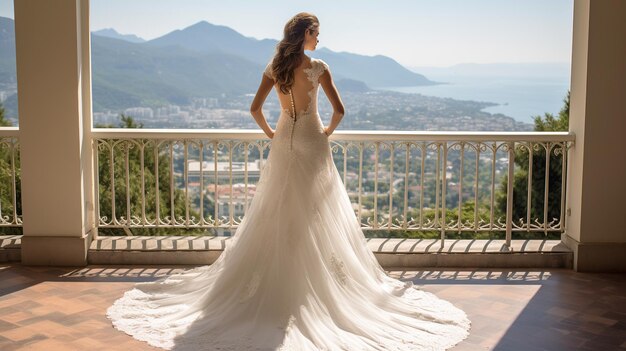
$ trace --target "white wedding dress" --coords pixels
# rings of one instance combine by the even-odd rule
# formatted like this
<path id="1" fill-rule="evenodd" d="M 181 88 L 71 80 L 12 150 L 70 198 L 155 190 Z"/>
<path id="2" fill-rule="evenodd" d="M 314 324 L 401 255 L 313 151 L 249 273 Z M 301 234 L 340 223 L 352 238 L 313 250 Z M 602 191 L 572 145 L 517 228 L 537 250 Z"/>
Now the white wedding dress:
<path id="1" fill-rule="evenodd" d="M 388 277 L 368 247 L 341 178 L 333 161 L 328 138 L 317 110 L 318 79 L 329 67 L 323 60 L 313 58 L 304 79 L 296 80 L 294 87 L 309 83 L 309 104 L 296 115 L 296 122 L 291 117 L 291 106 L 282 109 L 265 165 L 262 169 L 256 192 L 230 243 L 213 264 L 194 268 L 151 282 L 139 282 L 108 308 L 107 313 L 115 328 L 157 347 L 170 350 L 351 350 L 445 350 L 467 337 L 470 323 L 463 311 L 412 284 Z M 268 64 L 265 74 L 272 77 Z"/>

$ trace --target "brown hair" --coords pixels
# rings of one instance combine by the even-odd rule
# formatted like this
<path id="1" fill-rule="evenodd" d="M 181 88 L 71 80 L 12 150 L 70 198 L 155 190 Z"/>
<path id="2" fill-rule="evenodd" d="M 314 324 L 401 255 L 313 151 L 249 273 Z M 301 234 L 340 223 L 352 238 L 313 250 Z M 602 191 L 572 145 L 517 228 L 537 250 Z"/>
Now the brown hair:
<path id="1" fill-rule="evenodd" d="M 276 46 L 275 53 L 272 62 L 272 74 L 278 84 L 281 91 L 286 95 L 294 82 L 294 69 L 300 65 L 302 58 L 300 53 L 304 44 L 305 34 L 306 30 L 312 30 L 319 26 L 319 22 L 316 16 L 310 13 L 304 12 L 300 12 L 294 16 L 285 24 L 284 31 L 284 37 Z"/>

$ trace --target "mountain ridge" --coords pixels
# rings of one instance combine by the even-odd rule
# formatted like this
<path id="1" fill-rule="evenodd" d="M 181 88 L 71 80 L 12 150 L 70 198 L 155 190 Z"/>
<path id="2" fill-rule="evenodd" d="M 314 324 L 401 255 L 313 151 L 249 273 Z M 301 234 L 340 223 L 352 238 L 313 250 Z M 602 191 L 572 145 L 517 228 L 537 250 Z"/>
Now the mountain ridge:
<path id="1" fill-rule="evenodd" d="M 201 21 L 182 29 L 178 29 L 146 42 L 145 45 L 158 46 L 166 46 L 177 45 L 193 51 L 206 52 L 216 50 L 244 57 L 264 67 L 274 53 L 278 40 L 270 39 L 259 39 L 244 36 L 230 27 L 212 24 L 206 21 Z M 383 55 L 369 56 L 345 52 L 336 52 L 324 47 L 322 47 L 314 51 L 310 51 L 310 56 L 323 59 L 329 64 L 334 75 L 339 79 L 345 78 L 355 80 L 360 80 L 370 87 L 431 85 L 439 83 L 430 80 L 418 73 L 410 71 L 391 58 Z"/>
<path id="2" fill-rule="evenodd" d="M 90 32 L 95 35 L 118 39 L 128 41 L 134 43 L 142 43 L 147 41 L 140 37 L 133 34 L 122 34 L 118 32 L 112 28 L 107 28 L 95 31 Z"/>
<path id="3" fill-rule="evenodd" d="M 94 110 L 117 109 L 143 105 L 152 106 L 167 103 L 185 104 L 195 97 L 215 96 L 221 94 L 247 94 L 258 85 L 261 73 L 272 56 L 278 41 L 271 39 L 258 39 L 244 36 L 230 27 L 212 24 L 206 21 L 200 21 L 190 26 L 172 31 L 160 37 L 148 41 L 136 42 L 142 38 L 132 34 L 121 34 L 112 28 L 92 32 L 92 52 L 93 98 Z M 366 91 L 376 86 L 408 86 L 438 84 L 420 74 L 410 71 L 391 58 L 382 55 L 368 56 L 345 52 L 337 52 L 324 47 L 307 53 L 312 57 L 323 59 L 330 65 L 337 86 L 356 91 Z M 15 51 L 14 20 L 0 16 L 0 79 L 4 82 L 15 82 Z"/>

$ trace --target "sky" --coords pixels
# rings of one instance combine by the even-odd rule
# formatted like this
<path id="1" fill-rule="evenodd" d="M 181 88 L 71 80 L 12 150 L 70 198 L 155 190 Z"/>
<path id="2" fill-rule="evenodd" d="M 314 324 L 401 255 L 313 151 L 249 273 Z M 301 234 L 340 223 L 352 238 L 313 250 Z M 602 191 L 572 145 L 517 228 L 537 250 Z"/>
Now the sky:
<path id="1" fill-rule="evenodd" d="M 246 0 L 91 0 L 91 30 L 113 28 L 123 34 L 134 34 L 149 40 L 204 20 L 214 24 L 228 26 L 247 37 L 281 39 L 284 25 L 294 14 L 305 11 L 315 14 L 320 21 L 319 48 L 326 47 L 334 51 L 342 51 L 366 55 L 386 55 L 409 67 L 445 67 L 463 63 L 506 63 L 571 62 L 573 10 L 573 0 L 400 0 L 386 1 L 364 0 L 318 0 L 314 1 L 282 0 L 252 1 Z M 13 0 L 0 0 L 0 16 L 13 18 Z"/>

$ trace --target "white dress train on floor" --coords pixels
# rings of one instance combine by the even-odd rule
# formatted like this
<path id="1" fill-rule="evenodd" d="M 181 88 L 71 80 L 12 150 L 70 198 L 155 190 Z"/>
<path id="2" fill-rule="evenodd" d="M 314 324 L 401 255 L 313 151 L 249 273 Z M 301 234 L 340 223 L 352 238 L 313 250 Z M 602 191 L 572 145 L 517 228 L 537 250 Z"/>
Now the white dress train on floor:
<path id="1" fill-rule="evenodd" d="M 328 138 L 317 110 L 318 77 L 330 68 L 323 60 L 312 58 L 310 68 L 304 69 L 313 88 L 309 92 L 310 101 L 306 109 L 301 110 L 294 121 L 288 109 L 282 109 L 266 161 L 262 169 L 256 192 L 230 243 L 213 264 L 194 268 L 153 281 L 138 283 L 108 308 L 107 315 L 114 327 L 151 345 L 169 350 L 351 350 L 445 350 L 467 337 L 470 323 L 465 313 L 448 302 L 419 289 L 410 282 L 404 282 L 388 276 L 368 247 L 345 188 L 333 160 Z M 269 63 L 264 74 L 272 77 Z"/>

